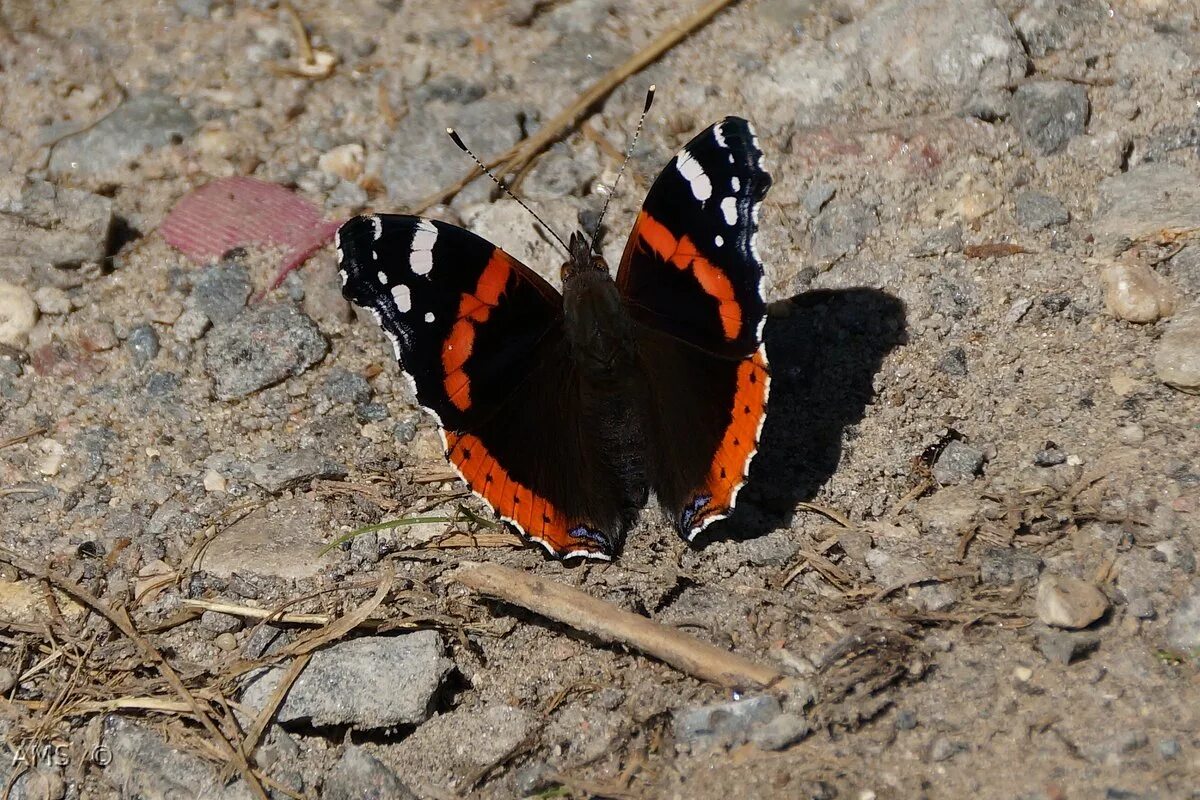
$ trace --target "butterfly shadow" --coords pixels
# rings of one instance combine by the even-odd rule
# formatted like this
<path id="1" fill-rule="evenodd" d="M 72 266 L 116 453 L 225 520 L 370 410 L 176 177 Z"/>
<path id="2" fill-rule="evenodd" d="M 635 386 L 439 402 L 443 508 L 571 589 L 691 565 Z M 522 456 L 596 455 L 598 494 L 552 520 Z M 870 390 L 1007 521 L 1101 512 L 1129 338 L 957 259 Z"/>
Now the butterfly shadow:
<path id="1" fill-rule="evenodd" d="M 843 442 L 854 439 L 854 426 L 861 421 L 874 397 L 873 380 L 887 354 L 907 341 L 905 307 L 897 297 L 872 288 L 806 291 L 790 299 L 790 315 L 768 317 L 764 333 L 772 375 L 768 412 L 748 483 L 731 517 L 712 526 L 698 546 L 720 540 L 744 541 L 790 526 L 798 503 L 812 499 L 835 472 L 841 459 Z"/>

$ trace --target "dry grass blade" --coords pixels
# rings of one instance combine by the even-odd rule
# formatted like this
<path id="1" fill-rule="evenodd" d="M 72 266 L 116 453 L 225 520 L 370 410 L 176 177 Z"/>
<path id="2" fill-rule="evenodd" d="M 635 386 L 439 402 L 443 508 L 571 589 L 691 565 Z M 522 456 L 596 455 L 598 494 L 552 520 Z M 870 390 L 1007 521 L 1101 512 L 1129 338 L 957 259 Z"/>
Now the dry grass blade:
<path id="1" fill-rule="evenodd" d="M 776 669 L 732 653 L 641 616 L 626 611 L 565 585 L 495 564 L 465 566 L 452 575 L 456 581 L 483 594 L 503 600 L 607 641 L 625 644 L 692 676 L 726 687 L 735 689 L 764 688 L 778 685 L 786 677 Z"/>
<path id="2" fill-rule="evenodd" d="M 214 722 L 207 711 L 184 684 L 176 671 L 152 643 L 139 632 L 123 609 L 114 609 L 75 583 L 18 556 L 4 549 L 0 549 L 0 560 L 21 571 L 51 584 L 106 619 L 138 646 L 146 660 L 153 664 L 173 690 L 189 707 L 194 715 L 218 745 L 223 757 L 232 759 L 245 782 L 260 800 L 267 800 L 268 796 L 239 748 L 232 744 Z"/>
<path id="3" fill-rule="evenodd" d="M 569 106 L 541 127 L 536 133 L 522 140 L 505 153 L 484 163 L 501 176 L 522 171 L 533 159 L 547 148 L 569 135 L 583 117 L 627 79 L 658 59 L 677 44 L 710 21 L 718 13 L 736 0 L 709 0 L 689 17 L 661 34 L 645 47 L 622 64 L 609 71 Z M 483 173 L 476 168 L 461 179 L 421 201 L 414 209 L 419 214 L 434 205 L 446 202 Z"/>
<path id="4" fill-rule="evenodd" d="M 854 524 L 844 515 L 835 509 L 830 508 L 819 504 L 808 502 L 799 502 L 796 507 L 801 510 L 805 510 L 820 514 L 839 524 L 844 528 L 855 528 Z"/>
<path id="5" fill-rule="evenodd" d="M 15 435 L 5 439 L 0 439 L 0 449 L 2 449 L 19 444 L 47 432 L 47 428 L 43 427 L 39 427 L 21 434 Z"/>

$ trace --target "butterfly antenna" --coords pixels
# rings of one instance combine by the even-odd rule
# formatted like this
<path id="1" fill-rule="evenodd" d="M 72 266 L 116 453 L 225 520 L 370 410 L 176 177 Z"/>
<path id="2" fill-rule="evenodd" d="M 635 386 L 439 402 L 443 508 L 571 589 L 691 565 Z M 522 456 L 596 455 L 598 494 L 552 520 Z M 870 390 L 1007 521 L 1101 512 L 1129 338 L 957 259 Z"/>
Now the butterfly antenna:
<path id="1" fill-rule="evenodd" d="M 608 206 L 616 192 L 617 187 L 629 161 L 641 133 L 646 116 L 653 102 L 656 89 L 656 85 L 651 85 L 647 91 L 644 107 L 636 127 L 635 132 L 627 150 L 617 176 L 612 185 L 601 211 L 591 238 L 591 249 L 594 250 Z"/>
<path id="2" fill-rule="evenodd" d="M 469 149 L 455 130 L 449 127 L 445 130 L 454 143 L 464 152 L 470 156 L 480 170 L 485 174 L 506 194 L 518 203 L 540 223 L 543 228 L 570 254 L 571 250 L 566 243 L 546 222 L 523 201 L 518 197 L 484 165 L 482 161 Z"/>

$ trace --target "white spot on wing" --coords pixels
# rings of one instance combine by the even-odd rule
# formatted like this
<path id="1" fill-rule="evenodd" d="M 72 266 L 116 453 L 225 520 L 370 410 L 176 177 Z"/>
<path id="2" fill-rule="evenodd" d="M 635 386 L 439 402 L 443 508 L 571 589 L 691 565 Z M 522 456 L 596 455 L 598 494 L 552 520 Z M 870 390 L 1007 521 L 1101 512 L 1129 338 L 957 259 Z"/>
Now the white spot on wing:
<path id="1" fill-rule="evenodd" d="M 427 323 L 433 323 L 436 319 L 435 315 L 431 312 L 427 312 L 424 316 L 424 321 Z"/>
<path id="2" fill-rule="evenodd" d="M 703 203 L 711 197 L 712 193 L 711 181 L 705 173 L 702 166 L 685 148 L 677 157 L 676 166 L 681 175 L 687 180 L 696 199 Z"/>
<path id="3" fill-rule="evenodd" d="M 414 232 L 410 254 L 410 266 L 413 272 L 419 275 L 426 275 L 433 269 L 433 259 L 432 252 L 437 239 L 437 228 L 428 220 L 422 219 L 418 221 Z"/>
<path id="4" fill-rule="evenodd" d="M 737 210 L 736 199 L 731 196 L 722 200 L 720 207 L 724 216 L 725 222 L 729 225 L 734 225 L 737 219 Z"/>
<path id="5" fill-rule="evenodd" d="M 378 240 L 382 237 L 382 221 L 380 217 L 376 215 L 374 215 L 367 218 L 371 221 L 374 231 L 373 239 Z"/>
<path id="6" fill-rule="evenodd" d="M 720 235 L 716 235 L 714 238 L 714 243 L 718 248 L 723 247 L 724 243 L 724 238 Z"/>
<path id="7" fill-rule="evenodd" d="M 731 178 L 731 188 L 735 193 L 740 191 L 740 180 L 736 175 Z"/>
<path id="8" fill-rule="evenodd" d="M 388 279 L 386 273 L 380 270 L 377 274 L 377 278 L 380 283 L 381 284 L 386 286 L 388 283 Z"/>
<path id="9" fill-rule="evenodd" d="M 713 126 L 713 131 L 714 137 L 719 147 L 723 148 L 727 147 L 726 141 L 722 130 L 723 122 Z"/>
<path id="10" fill-rule="evenodd" d="M 391 289 L 391 293 L 396 304 L 398 312 L 407 313 L 411 308 L 411 296 L 409 287 L 402 284 L 399 284 Z"/>

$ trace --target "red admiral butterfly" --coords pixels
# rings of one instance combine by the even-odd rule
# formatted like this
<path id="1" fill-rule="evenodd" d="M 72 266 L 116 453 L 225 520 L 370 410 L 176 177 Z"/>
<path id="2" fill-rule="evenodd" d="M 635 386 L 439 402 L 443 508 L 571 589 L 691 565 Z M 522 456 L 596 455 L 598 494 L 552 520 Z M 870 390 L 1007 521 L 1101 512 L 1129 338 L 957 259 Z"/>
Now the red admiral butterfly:
<path id="1" fill-rule="evenodd" d="M 765 313 L 762 266 L 755 248 L 758 209 L 771 183 L 749 122 L 730 116 L 701 132 L 669 162 L 652 186 L 627 242 L 615 280 L 592 240 L 578 232 L 570 238 L 568 261 L 561 268 L 563 293 L 499 248 L 461 227 L 415 216 L 384 214 L 354 217 L 339 228 L 337 246 L 344 296 L 374 313 L 414 386 L 417 400 L 438 419 L 449 461 L 469 487 L 521 533 L 556 556 L 610 559 L 651 491 L 687 541 L 731 511 L 748 474 L 765 417 L 770 376 L 762 336 Z"/>

